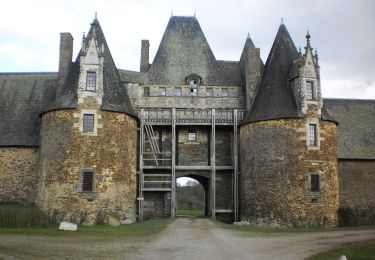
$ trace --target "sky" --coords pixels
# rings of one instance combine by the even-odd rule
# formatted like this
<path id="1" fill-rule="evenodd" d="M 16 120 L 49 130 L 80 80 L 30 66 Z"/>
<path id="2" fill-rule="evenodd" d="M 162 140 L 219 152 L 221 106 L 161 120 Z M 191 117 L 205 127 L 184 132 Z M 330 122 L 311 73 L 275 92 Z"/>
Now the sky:
<path id="1" fill-rule="evenodd" d="M 71 32 L 74 38 L 74 60 L 79 51 L 83 32 L 87 33 L 96 11 L 112 55 L 118 68 L 138 71 L 140 60 L 140 46 L 142 38 L 150 40 L 150 63 L 152 61 L 171 14 L 176 15 L 191 16 L 195 14 L 212 49 L 216 59 L 238 61 L 248 32 L 257 48 L 260 48 L 262 60 L 266 60 L 282 18 L 297 47 L 304 47 L 306 31 L 310 31 L 312 47 L 318 50 L 321 73 L 323 97 L 375 99 L 375 36 L 375 1 L 371 0 L 261 0 L 191 0 L 187 1 L 167 0 L 60 0 L 13 0 L 2 3 L 0 11 L 0 72 L 43 72 L 58 71 L 59 32 Z"/>

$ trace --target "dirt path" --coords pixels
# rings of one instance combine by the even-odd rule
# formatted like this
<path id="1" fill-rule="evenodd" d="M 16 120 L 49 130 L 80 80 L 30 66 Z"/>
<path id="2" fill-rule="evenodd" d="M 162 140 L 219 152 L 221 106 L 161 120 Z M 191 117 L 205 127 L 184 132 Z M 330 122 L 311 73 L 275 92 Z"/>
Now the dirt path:
<path id="1" fill-rule="evenodd" d="M 227 259 L 286 259 L 290 260 L 297 259 L 303 259 L 308 256 L 337 246 L 344 243 L 371 239 L 375 239 L 375 230 L 323 232 L 288 234 L 263 234 L 259 235 L 233 231 L 221 228 L 217 226 L 207 219 L 199 219 L 179 218 L 159 234 L 140 238 L 130 238 L 98 236 L 68 237 L 7 234 L 0 234 L 0 259 L 139 259 L 167 260 L 172 259 L 208 259 L 212 260 Z"/>
<path id="2" fill-rule="evenodd" d="M 145 245 L 132 255 L 131 259 L 231 259 L 286 259 L 290 260 L 297 259 L 302 259 L 315 253 L 333 248 L 343 243 L 372 239 L 375 239 L 375 231 L 371 230 L 357 231 L 347 231 L 303 233 L 273 236 L 265 234 L 265 237 L 249 237 L 251 235 L 220 228 L 216 226 L 207 219 L 191 219 L 184 218 L 178 219 L 165 230 L 160 235 L 157 239 L 150 243 Z"/>

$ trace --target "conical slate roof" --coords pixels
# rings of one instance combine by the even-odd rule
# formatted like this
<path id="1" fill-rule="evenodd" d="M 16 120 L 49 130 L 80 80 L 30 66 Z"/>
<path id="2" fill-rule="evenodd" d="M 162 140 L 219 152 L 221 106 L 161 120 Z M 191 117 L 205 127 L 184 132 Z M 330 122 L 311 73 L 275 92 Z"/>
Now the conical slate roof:
<path id="1" fill-rule="evenodd" d="M 245 42 L 243 50 L 241 56 L 240 60 L 244 59 L 245 55 L 249 49 L 254 49 L 255 47 L 255 46 L 250 36 L 250 34 L 248 34 L 248 35 Z"/>
<path id="2" fill-rule="evenodd" d="M 230 62 L 216 61 L 215 57 L 209 45 L 196 17 L 192 16 L 172 16 L 169 21 L 158 49 L 153 62 L 148 73 L 148 84 L 184 84 L 185 77 L 193 73 L 202 76 L 203 84 L 208 85 L 219 84 L 224 81 L 227 84 L 239 84 L 239 75 L 236 66 L 237 62 Z"/>
<path id="3" fill-rule="evenodd" d="M 104 49 L 103 53 L 98 54 L 104 58 L 103 73 L 103 95 L 101 109 L 103 110 L 124 113 L 134 116 L 136 116 L 131 106 L 130 100 L 123 85 L 119 74 L 107 44 L 103 31 L 97 18 L 95 18 L 91 25 L 90 31 L 84 41 L 83 45 L 85 46 L 79 54 L 75 62 L 71 64 L 68 74 L 64 82 L 58 86 L 55 100 L 44 109 L 44 112 L 65 108 L 76 108 L 78 100 L 77 94 L 79 73 L 80 73 L 80 59 L 84 51 L 88 49 L 91 39 L 95 39 L 96 45 L 97 46 Z"/>
<path id="4" fill-rule="evenodd" d="M 289 71 L 293 62 L 299 55 L 297 50 L 289 34 L 285 25 L 281 24 L 268 57 L 264 70 L 263 76 L 251 108 L 244 120 L 243 123 L 274 119 L 303 117 L 300 114 L 288 81 Z"/>

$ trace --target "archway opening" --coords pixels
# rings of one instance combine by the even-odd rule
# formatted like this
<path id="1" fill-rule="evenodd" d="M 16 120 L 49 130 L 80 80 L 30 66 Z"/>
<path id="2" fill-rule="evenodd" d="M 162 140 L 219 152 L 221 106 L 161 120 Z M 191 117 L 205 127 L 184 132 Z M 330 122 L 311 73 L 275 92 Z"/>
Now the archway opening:
<path id="1" fill-rule="evenodd" d="M 187 217 L 203 217 L 207 215 L 206 208 L 206 200 L 205 196 L 206 193 L 203 185 L 197 180 L 193 178 L 187 177 L 181 177 L 177 179 L 176 191 L 177 205 L 177 210 L 176 215 L 182 217 L 180 216 Z"/>

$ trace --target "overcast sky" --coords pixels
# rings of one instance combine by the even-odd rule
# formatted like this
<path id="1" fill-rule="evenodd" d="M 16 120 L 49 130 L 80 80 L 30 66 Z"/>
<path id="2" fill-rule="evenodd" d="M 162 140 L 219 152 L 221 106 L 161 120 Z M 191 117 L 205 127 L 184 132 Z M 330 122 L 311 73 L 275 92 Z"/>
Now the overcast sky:
<path id="1" fill-rule="evenodd" d="M 83 32 L 88 32 L 96 11 L 110 49 L 118 68 L 139 71 L 141 39 L 150 39 L 150 63 L 152 61 L 168 21 L 171 15 L 196 15 L 216 58 L 222 60 L 239 60 L 240 55 L 248 32 L 256 46 L 261 49 L 261 57 L 265 63 L 282 17 L 297 47 L 305 45 L 306 30 L 310 30 L 312 46 L 318 49 L 321 67 L 322 89 L 324 97 L 367 98 L 375 98 L 375 0 L 292 0 L 278 1 L 264 0 L 260 1 L 250 0 L 195 0 L 183 1 L 161 0 L 130 0 L 126 1 L 114 0 L 93 0 L 29 1 L 13 0 L 2 3 L 0 11 L 0 72 L 11 72 L 58 71 L 59 32 L 71 32 L 75 40 L 74 49 L 74 60 L 78 53 Z"/>

